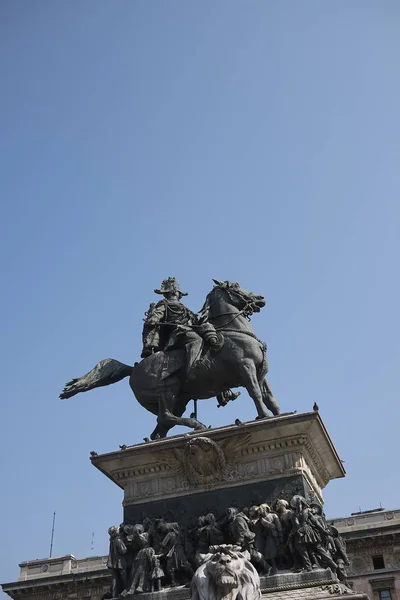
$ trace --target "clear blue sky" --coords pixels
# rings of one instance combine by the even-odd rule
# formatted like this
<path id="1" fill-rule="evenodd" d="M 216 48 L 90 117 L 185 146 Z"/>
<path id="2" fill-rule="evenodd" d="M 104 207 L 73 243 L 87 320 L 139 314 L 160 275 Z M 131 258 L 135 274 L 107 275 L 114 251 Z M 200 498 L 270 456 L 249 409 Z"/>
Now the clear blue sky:
<path id="1" fill-rule="evenodd" d="M 89 464 L 89 451 L 105 452 L 140 440 L 154 429 L 154 418 L 137 404 L 126 381 L 61 403 L 57 398 L 66 380 L 90 370 L 101 358 L 113 357 L 132 364 L 140 355 L 142 316 L 162 279 L 174 274 L 188 293 L 187 306 L 198 311 L 215 278 L 234 280 L 267 298 L 267 307 L 252 320 L 258 335 L 269 342 L 270 382 L 283 410 L 310 411 L 315 400 L 347 470 L 347 479 L 331 482 L 325 491 L 326 512 L 331 517 L 383 505 L 388 508 L 400 506 L 398 466 L 400 332 L 399 327 L 400 106 L 399 37 L 400 4 L 395 0 L 302 0 L 217 0 L 152 2 L 136 0 L 70 2 L 5 0 L 0 5 L 1 233 L 1 299 L 2 431 L 0 512 L 2 516 L 1 581 L 17 578 L 19 561 L 48 555 L 53 508 L 57 514 L 54 554 L 88 555 L 93 531 L 95 555 L 107 552 L 107 526 L 121 521 L 121 491 Z M 244 393 L 239 401 L 218 411 L 214 399 L 199 405 L 200 418 L 208 424 L 218 425 L 255 417 L 253 404 Z"/>

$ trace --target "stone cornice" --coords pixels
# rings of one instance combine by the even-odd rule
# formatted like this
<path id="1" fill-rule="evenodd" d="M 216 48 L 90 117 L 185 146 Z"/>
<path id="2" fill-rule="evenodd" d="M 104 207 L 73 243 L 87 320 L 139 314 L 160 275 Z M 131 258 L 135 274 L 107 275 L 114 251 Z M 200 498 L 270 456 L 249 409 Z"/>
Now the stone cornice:
<path id="1" fill-rule="evenodd" d="M 245 484 L 254 483 L 287 475 L 302 475 L 306 477 L 315 493 L 322 499 L 321 491 L 331 479 L 344 476 L 344 469 L 318 413 L 314 412 L 300 415 L 294 414 L 209 430 L 199 433 L 178 436 L 128 447 L 118 452 L 92 456 L 91 462 L 124 491 L 124 507 L 141 503 L 151 499 L 170 498 Z M 186 449 L 192 440 L 201 452 L 206 445 L 211 449 L 216 461 L 220 455 L 221 473 L 196 479 Z"/>
<path id="2" fill-rule="evenodd" d="M 239 432 L 251 434 L 254 439 L 261 436 L 256 434 L 262 431 L 262 436 L 273 446 L 279 444 L 280 439 L 286 437 L 289 430 L 297 431 L 298 435 L 306 433 L 314 439 L 319 438 L 320 444 L 323 443 L 325 456 L 330 458 L 327 462 L 330 466 L 329 479 L 345 476 L 345 471 L 318 412 L 299 414 L 291 414 L 260 420 L 250 421 L 239 426 L 235 425 L 212 429 L 203 432 L 192 434 L 198 437 L 208 437 L 217 442 L 232 436 L 237 436 Z M 189 438 L 191 434 L 174 436 L 161 440 L 129 446 L 122 450 L 91 457 L 91 463 L 112 479 L 115 472 L 124 471 L 124 465 L 136 466 L 139 470 L 143 468 L 153 468 L 156 473 L 160 467 L 150 458 L 153 452 L 163 451 L 167 452 L 181 446 L 183 439 Z"/>
<path id="3" fill-rule="evenodd" d="M 393 534 L 389 535 L 385 534 L 380 535 L 369 535 L 364 537 L 350 538 L 343 536 L 345 538 L 348 549 L 350 552 L 354 553 L 362 549 L 372 552 L 375 548 L 392 548 L 400 545 L 400 534 Z"/>
<path id="4" fill-rule="evenodd" d="M 75 587 L 77 584 L 81 590 L 84 585 L 91 587 L 100 583 L 108 584 L 110 580 L 110 571 L 106 568 L 101 570 L 92 571 L 55 576 L 50 578 L 42 578 L 19 581 L 10 583 L 2 584 L 3 591 L 12 597 L 15 598 L 29 594 L 42 594 L 52 591 L 64 589 L 69 586 Z"/>

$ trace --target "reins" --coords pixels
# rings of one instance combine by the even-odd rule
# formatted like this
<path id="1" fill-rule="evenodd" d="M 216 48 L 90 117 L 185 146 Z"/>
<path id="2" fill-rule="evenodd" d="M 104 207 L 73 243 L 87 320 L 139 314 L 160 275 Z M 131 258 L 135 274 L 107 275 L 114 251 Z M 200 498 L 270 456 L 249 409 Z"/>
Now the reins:
<path id="1" fill-rule="evenodd" d="M 265 352 L 267 348 L 267 344 L 259 339 L 254 333 L 243 330 L 227 329 L 227 326 L 234 322 L 238 317 L 243 316 L 249 320 L 250 320 L 250 315 L 254 313 L 254 310 L 248 310 L 254 302 L 247 300 L 244 308 L 237 312 L 228 312 L 219 314 L 215 316 L 209 317 L 199 324 L 193 323 L 189 327 L 193 329 L 199 329 L 204 323 L 213 321 L 221 317 L 226 316 L 233 315 L 233 317 L 225 323 L 219 326 L 214 326 L 216 331 L 223 331 L 229 333 L 242 334 L 250 336 L 258 342 L 261 346 L 263 351 Z M 171 326 L 185 329 L 186 326 L 179 324 L 165 322 L 163 323 L 159 323 L 160 326 Z M 230 297 L 230 290 L 226 290 Z"/>

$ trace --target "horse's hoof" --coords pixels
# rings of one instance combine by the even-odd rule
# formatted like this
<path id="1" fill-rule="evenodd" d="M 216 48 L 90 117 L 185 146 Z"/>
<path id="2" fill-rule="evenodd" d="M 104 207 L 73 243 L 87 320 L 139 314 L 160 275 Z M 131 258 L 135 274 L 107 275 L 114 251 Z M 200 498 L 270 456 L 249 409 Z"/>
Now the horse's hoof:
<path id="1" fill-rule="evenodd" d="M 269 415 L 262 416 L 258 415 L 256 418 L 256 420 L 262 420 L 271 418 L 271 416 Z"/>
<path id="2" fill-rule="evenodd" d="M 200 423 L 199 424 L 195 426 L 194 430 L 197 431 L 206 431 L 208 428 L 204 424 Z"/>

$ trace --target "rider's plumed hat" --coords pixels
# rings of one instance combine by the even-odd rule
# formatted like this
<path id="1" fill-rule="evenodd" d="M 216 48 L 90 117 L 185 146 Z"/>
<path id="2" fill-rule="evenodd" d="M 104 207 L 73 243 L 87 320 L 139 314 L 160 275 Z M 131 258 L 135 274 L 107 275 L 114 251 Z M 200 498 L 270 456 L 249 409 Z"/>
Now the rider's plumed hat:
<path id="1" fill-rule="evenodd" d="M 163 281 L 161 285 L 160 289 L 156 289 L 153 291 L 157 294 L 162 294 L 160 295 L 170 292 L 178 292 L 180 298 L 189 295 L 186 293 L 181 291 L 179 285 L 178 281 L 173 277 L 169 277 L 169 278 Z"/>

